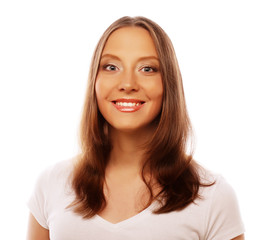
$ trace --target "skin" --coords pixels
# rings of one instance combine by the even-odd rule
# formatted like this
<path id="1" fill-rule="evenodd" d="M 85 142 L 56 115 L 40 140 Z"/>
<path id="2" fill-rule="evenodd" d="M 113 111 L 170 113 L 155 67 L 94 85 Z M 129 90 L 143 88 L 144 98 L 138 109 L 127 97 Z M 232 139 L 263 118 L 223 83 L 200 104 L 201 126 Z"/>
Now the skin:
<path id="1" fill-rule="evenodd" d="M 140 131 L 146 134 L 154 130 L 150 128 L 150 124 L 158 114 L 161 109 L 163 89 L 161 75 L 159 69 L 159 62 L 157 53 L 151 37 L 147 31 L 138 27 L 125 27 L 113 32 L 107 42 L 103 51 L 95 87 L 98 104 L 100 111 L 111 127 L 120 132 L 125 132 L 131 134 Z M 120 112 L 113 106 L 112 101 L 118 99 L 124 99 L 137 99 L 145 102 L 143 107 L 139 110 L 135 112 Z"/>
<path id="2" fill-rule="evenodd" d="M 99 110 L 110 125 L 110 134 L 113 146 L 108 165 L 106 169 L 106 176 L 105 193 L 107 202 L 107 206 L 99 215 L 106 220 L 112 223 L 117 223 L 138 214 L 146 204 L 148 193 L 146 187 L 141 178 L 141 173 L 143 154 L 143 150 L 141 147 L 152 134 L 155 128 L 154 124 L 154 120 L 160 112 L 162 103 L 163 88 L 157 53 L 152 39 L 146 30 L 138 27 L 126 27 L 117 30 L 110 36 L 103 51 L 95 87 Z M 49 240 L 49 231 L 41 226 L 30 213 L 28 236 L 27 240 Z M 112 101 L 122 98 L 139 99 L 145 102 L 143 106 L 137 111 L 133 112 L 124 112 L 120 111 L 113 105 Z M 244 240 L 243 235 L 232 240 Z"/>
<path id="3" fill-rule="evenodd" d="M 31 213 L 29 216 L 28 231 L 27 236 L 27 240 L 49 240 L 49 230 L 46 229 L 41 226 L 37 221 Z"/>
<path id="4" fill-rule="evenodd" d="M 145 196 L 148 196 L 146 187 L 141 177 L 142 160 L 143 152 L 141 147 L 151 135 L 155 129 L 153 120 L 157 117 L 161 110 L 163 91 L 162 82 L 158 57 L 153 41 L 149 33 L 145 29 L 137 27 L 126 27 L 117 30 L 110 36 L 103 51 L 95 87 L 99 110 L 110 125 L 110 134 L 113 145 L 113 149 L 110 155 L 109 163 L 106 169 L 106 179 L 105 192 L 107 200 L 107 206 L 99 215 L 110 222 L 116 223 L 133 216 L 140 212 L 148 200 Z M 137 99 L 145 102 L 139 111 L 132 112 L 123 112 L 116 109 L 112 102 L 117 99 Z"/>

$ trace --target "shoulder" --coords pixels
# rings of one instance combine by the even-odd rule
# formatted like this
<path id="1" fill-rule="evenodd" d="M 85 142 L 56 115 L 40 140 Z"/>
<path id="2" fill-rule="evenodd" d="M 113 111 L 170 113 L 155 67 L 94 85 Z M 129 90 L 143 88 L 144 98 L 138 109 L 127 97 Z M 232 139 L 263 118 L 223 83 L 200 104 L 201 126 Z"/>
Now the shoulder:
<path id="1" fill-rule="evenodd" d="M 233 188 L 229 183 L 222 175 L 214 173 L 210 171 L 202 169 L 200 174 L 203 184 L 215 183 L 213 185 L 206 187 L 201 187 L 199 192 L 201 197 L 198 203 L 202 204 L 205 215 L 205 226 L 207 239 L 230 239 L 239 235 L 244 232 L 244 228 L 241 216 L 237 197 L 235 192 Z"/>
<path id="2" fill-rule="evenodd" d="M 41 172 L 41 176 L 48 177 L 48 178 L 55 177 L 60 177 L 64 175 L 70 174 L 72 171 L 77 159 L 77 157 L 74 157 L 72 158 L 60 161 L 54 164 L 49 166 L 44 170 Z"/>
<path id="3" fill-rule="evenodd" d="M 238 201 L 234 190 L 230 183 L 220 174 L 201 168 L 199 174 L 201 183 L 209 186 L 204 186 L 200 187 L 199 193 L 201 200 L 205 202 L 205 205 L 210 212 L 211 213 L 215 211 L 216 209 L 220 207 L 222 211 L 227 211 L 228 209 L 232 209 L 233 207 L 237 205 Z"/>
<path id="4" fill-rule="evenodd" d="M 77 157 L 73 157 L 73 158 L 59 162 L 46 168 L 46 169 L 42 171 L 36 181 L 35 186 L 29 201 L 32 205 L 38 205 L 47 204 L 50 202 L 54 202 L 58 197 L 63 195 L 67 192 L 71 192 L 71 178 Z"/>
<path id="5" fill-rule="evenodd" d="M 220 202 L 221 204 L 225 202 L 232 201 L 237 201 L 235 192 L 232 186 L 231 185 L 222 175 L 202 168 L 199 173 L 201 183 L 205 185 L 207 185 L 211 184 L 211 186 L 205 186 L 200 188 L 200 195 L 203 195 L 204 198 L 208 198 L 213 204 L 217 202 Z"/>
<path id="6" fill-rule="evenodd" d="M 75 163 L 76 163 L 77 157 L 74 157 L 69 159 L 60 161 L 50 166 L 49 166 L 41 172 L 36 182 L 36 189 L 39 188 L 44 191 L 48 191 L 54 189 L 60 183 L 62 183 L 67 182 L 68 178 L 69 180 L 71 175 L 72 174 Z"/>
<path id="7" fill-rule="evenodd" d="M 48 229 L 48 217 L 50 213 L 54 207 L 59 207 L 58 203 L 62 204 L 63 198 L 66 202 L 66 191 L 70 189 L 67 184 L 69 177 L 73 170 L 73 166 L 76 158 L 74 158 L 59 162 L 49 167 L 42 171 L 36 181 L 34 189 L 27 204 L 30 211 L 40 225 L 47 229 Z"/>

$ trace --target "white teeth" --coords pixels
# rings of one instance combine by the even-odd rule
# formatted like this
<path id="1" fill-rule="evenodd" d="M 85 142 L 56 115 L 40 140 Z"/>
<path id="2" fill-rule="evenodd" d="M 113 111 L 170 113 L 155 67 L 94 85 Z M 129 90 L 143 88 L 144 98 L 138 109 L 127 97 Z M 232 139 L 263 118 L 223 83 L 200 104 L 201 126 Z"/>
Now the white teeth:
<path id="1" fill-rule="evenodd" d="M 140 104 L 142 103 L 138 103 L 126 102 L 116 102 L 117 107 L 118 106 L 131 107 L 142 105 Z"/>

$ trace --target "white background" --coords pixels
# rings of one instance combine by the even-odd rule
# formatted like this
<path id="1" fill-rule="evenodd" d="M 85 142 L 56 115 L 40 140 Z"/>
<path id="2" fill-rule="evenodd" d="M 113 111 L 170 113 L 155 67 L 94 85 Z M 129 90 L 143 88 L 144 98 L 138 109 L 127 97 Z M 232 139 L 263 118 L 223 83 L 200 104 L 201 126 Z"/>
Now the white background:
<path id="1" fill-rule="evenodd" d="M 26 204 L 38 175 L 47 166 L 71 157 L 77 153 L 77 133 L 92 52 L 102 32 L 115 20 L 125 15 L 133 16 L 140 15 L 145 16 L 155 21 L 164 28 L 172 40 L 177 53 L 183 78 L 188 107 L 196 135 L 196 145 L 195 158 L 206 167 L 224 175 L 234 188 L 238 196 L 246 229 L 246 240 L 271 239 L 271 185 L 272 181 L 271 166 L 272 156 L 271 152 L 272 118 L 271 114 L 272 48 L 271 26 L 272 20 L 272 9 L 268 1 L 258 0 L 254 1 L 228 0 L 170 1 L 147 0 L 129 1 L 52 1 L 7 1 L 0 2 L 0 112 L 0 175 L 1 193 L 0 216 L 1 239 L 25 239 L 28 214 Z"/>

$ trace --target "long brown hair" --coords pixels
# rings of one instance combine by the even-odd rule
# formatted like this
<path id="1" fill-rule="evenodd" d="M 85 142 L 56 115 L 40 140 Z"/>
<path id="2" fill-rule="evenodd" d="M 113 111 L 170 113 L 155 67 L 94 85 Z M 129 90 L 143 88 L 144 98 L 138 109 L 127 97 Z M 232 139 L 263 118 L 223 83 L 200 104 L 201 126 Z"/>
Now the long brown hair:
<path id="1" fill-rule="evenodd" d="M 203 186 L 198 175 L 198 165 L 192 160 L 192 154 L 187 153 L 187 145 L 192 133 L 191 126 L 186 107 L 183 88 L 182 79 L 174 49 L 169 38 L 162 28 L 152 21 L 143 17 L 123 17 L 113 23 L 104 33 L 98 43 L 93 56 L 89 75 L 88 84 L 80 131 L 81 149 L 81 154 L 73 172 L 72 186 L 76 195 L 74 202 L 70 205 L 76 213 L 80 214 L 85 218 L 90 218 L 104 209 L 106 205 L 106 199 L 103 191 L 105 176 L 105 170 L 111 149 L 111 145 L 107 130 L 107 123 L 99 111 L 96 99 L 95 88 L 95 84 L 102 52 L 108 38 L 117 29 L 128 26 L 140 27 L 146 29 L 150 34 L 154 42 L 159 58 L 164 91 L 162 108 L 157 120 L 157 127 L 153 136 L 146 145 L 145 152 L 145 163 L 142 169 L 142 177 L 150 192 L 150 200 L 148 206 L 154 200 L 161 200 L 162 206 L 154 212 L 157 213 L 164 213 L 185 208 L 199 196 L 198 191 L 200 186 Z M 161 191 L 157 194 L 153 194 L 151 182 L 145 179 L 145 171 L 147 167 L 152 177 L 160 186 Z"/>

